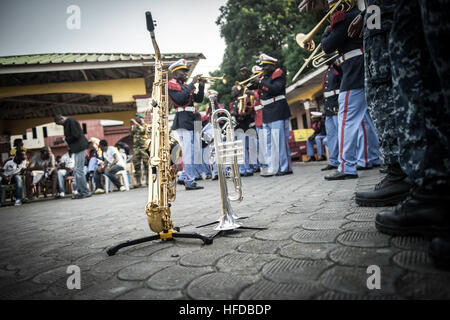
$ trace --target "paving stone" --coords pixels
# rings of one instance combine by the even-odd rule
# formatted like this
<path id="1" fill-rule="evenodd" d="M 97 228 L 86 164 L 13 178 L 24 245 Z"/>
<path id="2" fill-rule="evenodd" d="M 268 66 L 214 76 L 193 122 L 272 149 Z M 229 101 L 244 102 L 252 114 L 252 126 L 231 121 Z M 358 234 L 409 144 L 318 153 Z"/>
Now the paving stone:
<path id="1" fill-rule="evenodd" d="M 124 268 L 118 272 L 118 278 L 122 280 L 144 280 L 150 277 L 150 276 L 163 269 L 174 265 L 176 262 L 164 262 L 148 261 L 140 262 Z"/>
<path id="2" fill-rule="evenodd" d="M 39 274 L 32 279 L 33 282 L 43 284 L 50 284 L 57 281 L 59 279 L 64 277 L 65 278 L 69 277 L 70 274 L 67 273 L 67 270 L 68 266 L 63 266 L 58 268 L 47 271 L 43 273 Z"/>
<path id="3" fill-rule="evenodd" d="M 349 222 L 342 225 L 341 228 L 345 230 L 359 231 L 368 232 L 375 232 L 377 231 L 374 222 L 359 222 L 351 221 L 353 222 Z"/>
<path id="4" fill-rule="evenodd" d="M 217 269 L 222 272 L 242 274 L 255 274 L 259 272 L 263 266 L 263 265 L 272 260 L 277 258 L 277 255 L 267 254 L 238 253 L 233 253 L 225 256 L 220 259 L 216 264 Z"/>
<path id="5" fill-rule="evenodd" d="M 314 214 L 309 217 L 309 219 L 314 220 L 342 220 L 348 215 L 348 211 L 344 210 L 335 210 L 334 208 L 331 210 L 324 210 L 324 209 L 316 211 L 317 213 Z"/>
<path id="6" fill-rule="evenodd" d="M 96 264 L 91 270 L 95 272 L 102 273 L 114 273 L 120 270 L 121 269 L 141 261 L 140 259 L 133 257 L 117 255 L 114 256 L 110 257 L 109 257 L 104 260 L 99 263 Z"/>
<path id="7" fill-rule="evenodd" d="M 337 244 L 331 243 L 295 243 L 295 242 L 281 248 L 279 252 L 280 255 L 285 257 L 292 258 L 314 259 L 315 260 L 326 259 L 329 252 L 333 249 L 337 247 Z"/>
<path id="8" fill-rule="evenodd" d="M 339 247 L 332 251 L 331 251 L 329 256 L 331 260 L 341 265 L 356 266 L 363 266 L 367 267 L 371 265 L 385 266 L 391 264 L 390 260 L 392 256 L 397 252 L 389 248 L 368 248 L 346 247 Z"/>
<path id="9" fill-rule="evenodd" d="M 288 283 L 310 281 L 315 280 L 321 273 L 332 265 L 332 263 L 326 260 L 306 260 L 282 258 L 279 258 L 268 263 L 263 267 L 262 272 L 263 277 L 274 282 Z"/>
<path id="10" fill-rule="evenodd" d="M 380 275 L 381 289 L 368 289 L 367 284 L 369 277 L 373 276 L 373 273 L 367 273 L 367 268 L 340 266 L 334 266 L 324 272 L 320 277 L 319 282 L 325 287 L 332 290 L 344 293 L 360 295 L 374 294 L 383 295 L 394 295 L 396 294 L 394 285 L 397 279 L 404 274 L 403 270 L 397 267 L 387 266 L 380 266 Z"/>
<path id="11" fill-rule="evenodd" d="M 336 238 L 343 232 L 343 230 L 333 229 L 335 230 L 330 229 L 326 230 L 301 230 L 294 234 L 292 237 L 293 240 L 298 242 L 305 243 L 331 243 L 335 242 Z"/>
<path id="12" fill-rule="evenodd" d="M 377 207 L 376 210 L 369 210 L 368 208 L 364 207 L 360 207 L 357 209 L 355 209 L 355 213 L 350 214 L 346 216 L 346 218 L 353 221 L 362 222 L 374 222 L 375 220 L 376 214 L 381 210 Z M 359 208 L 363 208 L 364 209 L 359 209 Z"/>
<path id="13" fill-rule="evenodd" d="M 413 273 L 409 273 L 400 278 L 397 282 L 396 286 L 399 293 L 401 295 L 408 299 L 425 299 L 429 300 L 440 299 L 450 299 L 450 273 L 446 272 L 441 273 L 429 274 Z"/>
<path id="14" fill-rule="evenodd" d="M 409 237 L 404 237 L 396 236 L 398 237 L 393 237 L 391 240 L 391 244 L 396 247 L 399 248 L 407 250 L 421 250 L 425 251 L 428 250 L 431 241 L 423 237 L 415 237 L 407 236 Z"/>
<path id="15" fill-rule="evenodd" d="M 2 288 L 0 292 L 0 300 L 9 300 L 22 299 L 26 297 L 35 293 L 45 291 L 47 287 L 46 285 L 38 284 L 30 282 L 22 282 L 18 283 L 15 283 L 8 286 Z"/>
<path id="16" fill-rule="evenodd" d="M 142 286 L 142 283 L 137 282 L 133 281 L 124 281 L 113 279 L 112 280 L 91 286 L 85 289 L 82 286 L 80 291 L 73 295 L 74 300 L 110 300 L 122 295 L 131 290 Z"/>
<path id="17" fill-rule="evenodd" d="M 179 262 L 181 266 L 194 267 L 211 266 L 215 264 L 217 260 L 224 256 L 235 251 L 232 250 L 200 250 L 192 253 L 181 258 Z"/>
<path id="18" fill-rule="evenodd" d="M 425 251 L 418 251 L 406 250 L 408 251 L 403 251 L 396 254 L 393 258 L 394 263 L 402 268 L 412 271 L 426 273 L 440 273 L 441 271 L 435 268 L 431 258 L 427 255 L 429 254 Z"/>
<path id="19" fill-rule="evenodd" d="M 309 299 L 325 290 L 313 282 L 293 283 L 276 283 L 266 280 L 260 280 L 243 291 L 239 298 L 243 300 L 294 300 Z"/>
<path id="20" fill-rule="evenodd" d="M 253 240 L 240 245 L 237 249 L 240 252 L 254 253 L 258 254 L 262 254 L 267 253 L 265 254 L 275 253 L 282 247 L 288 243 L 290 242 L 288 241 L 273 241 L 265 240 L 267 241 L 261 240 Z"/>
<path id="21" fill-rule="evenodd" d="M 294 230 L 292 229 L 280 228 L 269 228 L 269 229 L 256 232 L 254 236 L 256 239 L 265 240 L 286 240 L 290 238 L 294 232 Z"/>
<path id="22" fill-rule="evenodd" d="M 180 290 L 184 288 L 188 283 L 197 278 L 205 274 L 213 272 L 213 269 L 210 267 L 203 267 L 199 268 L 189 267 L 185 267 L 176 265 L 171 267 L 165 268 L 152 276 L 148 279 L 147 284 L 149 288 L 159 290 Z"/>
<path id="23" fill-rule="evenodd" d="M 178 290 L 166 290 L 162 291 L 154 290 L 147 288 L 137 288 L 117 297 L 116 300 L 173 300 L 182 299 L 184 296 L 182 292 Z"/>
<path id="24" fill-rule="evenodd" d="M 197 242 L 197 245 L 192 245 L 188 247 L 182 246 L 172 246 L 168 247 L 163 250 L 159 250 L 149 256 L 148 258 L 153 261 L 159 261 L 174 262 L 178 260 L 184 256 L 193 253 L 193 252 L 201 250 L 201 247 L 200 247 Z"/>
<path id="25" fill-rule="evenodd" d="M 394 295 L 372 294 L 361 295 L 345 293 L 332 291 L 329 291 L 316 297 L 317 300 L 397 300 L 401 299 L 398 296 Z"/>
<path id="26" fill-rule="evenodd" d="M 337 236 L 337 241 L 344 245 L 360 247 L 385 247 L 389 246 L 390 236 L 377 232 L 352 231 L 347 231 Z"/>
<path id="27" fill-rule="evenodd" d="M 287 213 L 291 214 L 300 215 L 304 215 L 308 216 L 313 214 L 314 213 L 311 207 L 298 204 L 300 205 L 292 207 L 291 207 L 286 210 Z"/>
<path id="28" fill-rule="evenodd" d="M 227 273 L 217 272 L 204 275 L 194 280 L 188 285 L 187 292 L 191 298 L 201 300 L 227 300 L 236 299 L 239 293 L 246 287 L 255 282 L 257 278 L 254 276 L 232 275 Z"/>
<path id="29" fill-rule="evenodd" d="M 343 224 L 347 222 L 347 220 L 342 219 L 340 220 L 324 220 L 306 221 L 306 222 L 302 224 L 302 228 L 308 230 L 322 230 L 335 229 L 339 229 Z"/>

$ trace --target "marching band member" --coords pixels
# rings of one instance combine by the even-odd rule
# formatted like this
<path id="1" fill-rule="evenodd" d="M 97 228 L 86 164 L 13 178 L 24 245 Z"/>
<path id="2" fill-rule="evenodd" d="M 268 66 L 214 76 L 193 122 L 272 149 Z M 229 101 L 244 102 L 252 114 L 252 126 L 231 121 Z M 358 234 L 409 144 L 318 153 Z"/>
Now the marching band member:
<path id="1" fill-rule="evenodd" d="M 169 66 L 169 69 L 174 77 L 169 81 L 168 86 L 169 97 L 176 109 L 176 114 L 173 123 L 172 129 L 176 134 L 182 150 L 182 155 L 184 164 L 185 184 L 186 190 L 191 190 L 204 189 L 195 183 L 195 151 L 199 146 L 195 148 L 194 144 L 199 143 L 198 139 L 194 139 L 194 124 L 196 117 L 196 110 L 193 105 L 193 102 L 202 102 L 204 94 L 204 89 L 205 81 L 201 79 L 201 75 L 195 76 L 190 84 L 186 84 L 188 73 L 188 68 L 185 59 L 181 59 Z M 193 93 L 196 89 L 194 84 L 199 83 L 199 88 L 197 93 Z M 197 125 L 201 126 L 201 122 Z"/>
<path id="2" fill-rule="evenodd" d="M 244 98 L 243 104 L 245 104 L 245 111 L 239 114 L 239 98 L 240 92 L 234 85 L 232 91 L 232 97 L 235 99 L 230 103 L 230 107 L 234 112 L 237 122 L 235 130 L 236 139 L 241 140 L 244 148 L 244 164 L 239 164 L 239 167 L 241 176 L 253 176 L 253 170 L 252 166 L 258 161 L 255 159 L 256 151 L 256 132 L 254 128 L 254 111 L 248 96 Z"/>
<path id="3" fill-rule="evenodd" d="M 339 163 L 338 158 L 339 154 L 338 137 L 338 113 L 339 107 L 338 98 L 340 85 L 341 83 L 342 71 L 336 60 L 329 62 L 329 66 L 326 72 L 325 79 L 323 85 L 324 89 L 325 109 L 325 115 L 326 119 L 325 121 L 327 146 L 329 150 L 329 163 L 326 167 L 322 168 L 322 171 L 331 170 L 337 170 Z"/>
<path id="4" fill-rule="evenodd" d="M 256 169 L 255 172 L 259 171 L 263 174 L 267 174 L 267 166 L 266 159 L 267 149 L 266 151 L 267 144 L 265 141 L 263 133 L 263 107 L 260 100 L 261 94 L 261 89 L 256 89 L 251 92 L 254 98 L 253 101 L 253 106 L 255 113 L 255 127 L 257 134 L 257 164 L 255 165 Z M 252 71 L 253 75 L 260 74 L 264 73 L 261 67 L 256 65 L 252 67 Z"/>
<path id="5" fill-rule="evenodd" d="M 367 105 L 365 100 L 364 83 L 364 61 L 362 43 L 362 38 L 350 38 L 347 33 L 348 28 L 353 20 L 361 12 L 355 7 L 347 12 L 339 11 L 331 17 L 331 25 L 326 28 L 322 38 L 322 47 L 325 53 L 331 54 L 337 49 L 341 57 L 338 59 L 342 69 L 342 79 L 338 101 L 339 101 L 338 124 L 339 159 L 340 163 L 337 171 L 331 175 L 325 176 L 325 180 L 334 180 L 353 179 L 358 177 L 357 170 L 357 148 L 358 132 L 361 128 L 362 120 L 366 123 L 371 122 L 370 117 L 367 111 Z M 366 135 L 377 135 L 370 129 L 374 127 L 368 127 L 366 131 Z M 328 0 L 330 7 L 336 4 L 337 0 Z M 375 148 L 378 146 L 368 145 L 367 148 Z M 367 139 L 367 141 L 374 141 L 374 139 Z"/>
<path id="6" fill-rule="evenodd" d="M 291 115 L 289 107 L 286 100 L 285 94 L 286 78 L 283 72 L 280 68 L 276 68 L 275 64 L 278 60 L 265 54 L 260 54 L 260 61 L 264 74 L 264 78 L 254 81 L 258 83 L 257 88 L 261 90 L 261 104 L 263 107 L 263 126 L 265 138 L 267 142 L 267 157 L 268 169 L 266 174 L 260 174 L 264 177 L 269 177 L 275 175 L 281 175 L 292 174 L 292 163 L 289 145 L 289 119 Z"/>

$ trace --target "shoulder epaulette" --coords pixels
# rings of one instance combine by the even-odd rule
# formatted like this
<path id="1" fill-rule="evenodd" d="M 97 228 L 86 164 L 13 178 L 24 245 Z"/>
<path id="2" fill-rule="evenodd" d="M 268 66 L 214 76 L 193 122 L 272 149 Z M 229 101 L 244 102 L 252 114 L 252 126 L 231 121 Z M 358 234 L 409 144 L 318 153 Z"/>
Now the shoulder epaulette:
<path id="1" fill-rule="evenodd" d="M 273 72 L 273 73 L 271 77 L 272 79 L 273 80 L 280 77 L 283 73 L 282 69 L 278 68 Z"/>
<path id="2" fill-rule="evenodd" d="M 333 29 L 336 24 L 345 20 L 345 12 L 343 11 L 338 11 L 338 12 L 332 15 L 331 20 L 331 29 Z"/>
<path id="3" fill-rule="evenodd" d="M 181 85 L 175 80 L 177 79 L 173 79 L 168 82 L 168 89 L 170 90 L 177 91 L 181 91 L 182 89 L 181 90 Z"/>

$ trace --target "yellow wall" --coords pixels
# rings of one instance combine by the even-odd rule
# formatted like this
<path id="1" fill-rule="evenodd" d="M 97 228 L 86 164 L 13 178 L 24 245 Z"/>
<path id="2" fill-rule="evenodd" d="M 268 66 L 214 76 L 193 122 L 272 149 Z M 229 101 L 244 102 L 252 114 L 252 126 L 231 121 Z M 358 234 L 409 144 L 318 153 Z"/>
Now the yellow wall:
<path id="1" fill-rule="evenodd" d="M 99 81 L 67 82 L 32 85 L 18 86 L 0 87 L 0 98 L 45 94 L 54 93 L 70 93 L 91 94 L 112 96 L 112 103 L 119 103 L 134 102 L 133 95 L 146 95 L 145 78 L 136 78 L 134 79 L 105 80 Z"/>
<path id="2" fill-rule="evenodd" d="M 320 84 L 306 91 L 301 92 L 300 94 L 289 100 L 288 99 L 288 104 L 292 104 L 298 101 L 307 100 L 314 100 L 316 95 L 324 90 L 322 84 Z"/>

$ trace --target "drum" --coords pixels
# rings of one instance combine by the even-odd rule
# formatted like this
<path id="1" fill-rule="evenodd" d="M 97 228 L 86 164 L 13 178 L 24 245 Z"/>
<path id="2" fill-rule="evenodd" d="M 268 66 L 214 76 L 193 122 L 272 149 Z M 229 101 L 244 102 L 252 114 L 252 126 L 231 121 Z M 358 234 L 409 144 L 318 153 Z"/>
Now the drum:
<path id="1" fill-rule="evenodd" d="M 210 123 L 208 123 L 202 130 L 201 135 L 201 139 L 207 144 L 209 144 L 213 142 L 214 138 L 213 133 L 213 129 Z"/>

